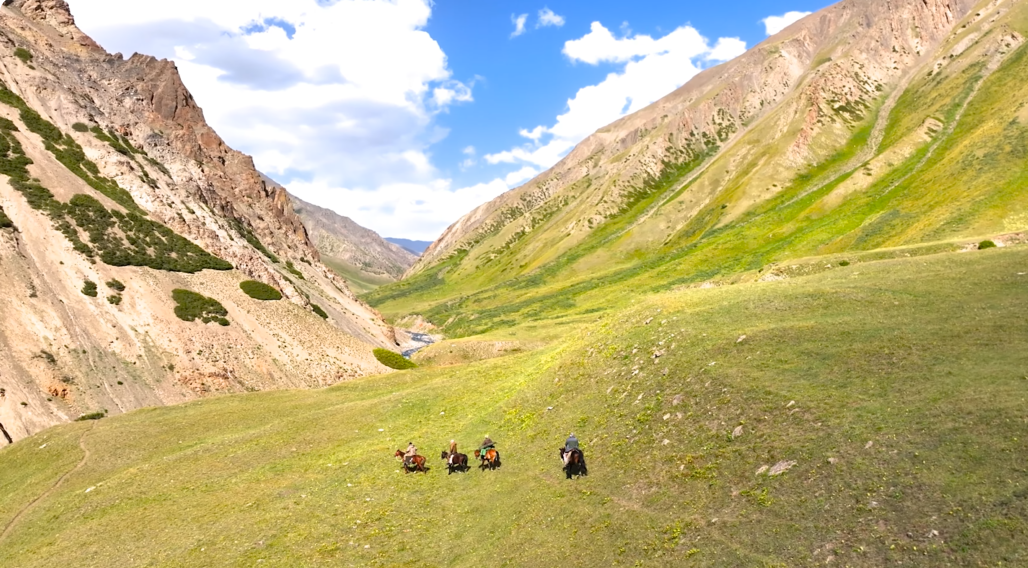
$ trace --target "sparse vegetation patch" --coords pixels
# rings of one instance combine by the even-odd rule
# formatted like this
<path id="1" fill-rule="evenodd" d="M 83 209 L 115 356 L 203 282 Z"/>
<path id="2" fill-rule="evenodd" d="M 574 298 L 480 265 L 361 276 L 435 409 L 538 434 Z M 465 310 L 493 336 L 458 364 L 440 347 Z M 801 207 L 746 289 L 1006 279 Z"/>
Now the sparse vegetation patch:
<path id="1" fill-rule="evenodd" d="M 10 228 L 14 227 L 13 221 L 7 216 L 2 207 L 0 207 L 0 229 Z"/>
<path id="2" fill-rule="evenodd" d="M 173 299 L 176 303 L 175 313 L 178 318 L 184 321 L 192 322 L 199 319 L 204 323 L 214 322 L 226 327 L 230 324 L 226 317 L 228 313 L 222 304 L 216 300 L 185 289 L 175 289 L 173 293 Z"/>
<path id="3" fill-rule="evenodd" d="M 981 242 L 978 246 L 978 250 L 983 250 L 991 248 L 995 248 L 998 246 L 992 240 L 986 240 Z"/>
<path id="4" fill-rule="evenodd" d="M 406 370 L 416 368 L 416 364 L 405 358 L 400 354 L 386 349 L 376 348 L 373 353 L 377 360 L 384 365 L 395 370 Z"/>
<path id="5" fill-rule="evenodd" d="M 231 270 L 231 264 L 215 257 L 162 224 L 144 218 L 146 214 L 132 200 L 131 196 L 114 181 L 99 176 L 97 166 L 86 158 L 80 146 L 25 104 L 23 100 L 0 83 L 0 101 L 20 110 L 22 120 L 31 131 L 41 136 L 47 149 L 70 170 L 80 176 L 93 188 L 126 208 L 128 213 L 107 209 L 95 198 L 82 194 L 76 195 L 66 204 L 58 201 L 50 191 L 30 176 L 27 168 L 32 162 L 13 133 L 19 130 L 11 120 L 0 117 L 0 174 L 9 176 L 11 186 L 24 195 L 30 206 L 47 214 L 56 228 L 69 239 L 75 250 L 90 258 L 99 257 L 103 262 L 115 266 L 145 266 L 160 270 L 193 273 L 206 269 Z M 88 236 L 88 245 L 81 237 L 80 230 Z"/>
<path id="6" fill-rule="evenodd" d="M 274 301 L 281 300 L 283 296 L 277 289 L 261 282 L 251 280 L 240 283 L 240 288 L 250 297 L 258 300 L 267 301 Z"/>
<path id="7" fill-rule="evenodd" d="M 105 283 L 107 287 L 118 292 L 122 292 L 125 291 L 126 287 L 123 283 L 116 279 L 113 279 Z"/>
<path id="8" fill-rule="evenodd" d="M 17 58 L 28 64 L 32 62 L 34 58 L 33 54 L 25 48 L 21 47 L 15 49 L 14 54 Z"/>
<path id="9" fill-rule="evenodd" d="M 328 314 L 317 304 L 311 304 L 313 312 L 322 318 L 328 321 L 329 317 Z"/>
<path id="10" fill-rule="evenodd" d="M 98 297 L 98 288 L 96 283 L 90 280 L 86 280 L 81 290 L 82 294 L 92 297 Z"/>

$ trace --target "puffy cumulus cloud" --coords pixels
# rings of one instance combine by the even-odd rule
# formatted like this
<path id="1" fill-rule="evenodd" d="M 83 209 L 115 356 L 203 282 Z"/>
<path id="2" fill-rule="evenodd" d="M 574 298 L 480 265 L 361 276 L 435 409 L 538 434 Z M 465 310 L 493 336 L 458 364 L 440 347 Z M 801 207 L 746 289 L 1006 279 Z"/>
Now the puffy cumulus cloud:
<path id="1" fill-rule="evenodd" d="M 350 215 L 351 205 L 337 195 L 378 195 L 365 201 L 393 204 L 396 214 L 412 224 L 413 204 L 402 196 L 421 186 L 428 197 L 437 194 L 444 204 L 455 202 L 442 194 L 451 189 L 430 161 L 428 147 L 448 134 L 435 123 L 435 117 L 453 105 L 473 101 L 472 86 L 453 79 L 444 51 L 424 29 L 431 15 L 431 0 L 181 0 L 73 0 L 73 9 L 80 26 L 111 51 L 147 53 L 175 60 L 184 79 L 214 128 L 233 146 L 254 156 L 258 168 L 289 187 L 306 187 L 304 198 L 325 206 L 334 203 L 341 214 Z M 388 236 L 436 237 L 430 234 L 401 231 Z M 456 201 L 468 210 L 468 192 Z M 389 233 L 389 224 L 370 227 Z M 333 192 L 333 188 L 367 188 L 356 190 Z M 444 225 L 456 218 L 443 217 Z"/>
<path id="2" fill-rule="evenodd" d="M 512 23 L 516 26 L 510 37 L 513 38 L 517 37 L 525 33 L 528 14 L 522 14 L 520 15 L 512 15 L 511 18 Z"/>
<path id="3" fill-rule="evenodd" d="M 791 11 L 779 16 L 770 16 L 761 21 L 765 26 L 767 35 L 771 36 L 780 32 L 790 25 L 811 14 L 813 12 Z"/>
<path id="4" fill-rule="evenodd" d="M 595 65 L 605 62 L 624 64 L 619 72 L 610 73 L 601 83 L 582 88 L 567 103 L 567 110 L 556 118 L 555 124 L 520 130 L 520 135 L 533 141 L 524 146 L 483 156 L 487 162 L 493 164 L 530 164 L 544 169 L 553 166 L 579 142 L 600 128 L 622 117 L 640 110 L 679 87 L 701 71 L 700 62 L 720 62 L 729 60 L 745 52 L 746 44 L 737 38 L 720 38 L 714 46 L 693 27 L 683 26 L 658 39 L 645 35 L 618 38 L 599 22 L 594 22 L 589 33 L 581 38 L 565 42 L 563 53 L 572 61 Z"/>
<path id="5" fill-rule="evenodd" d="M 375 189 L 352 189 L 330 186 L 318 181 L 310 182 L 296 181 L 288 188 L 300 198 L 340 212 L 362 225 L 372 228 L 384 236 L 397 236 L 419 240 L 434 240 L 455 220 L 477 206 L 493 199 L 511 188 L 503 179 L 496 179 L 490 182 L 462 188 L 453 188 L 450 180 L 436 180 L 426 184 L 403 183 L 388 184 Z"/>
<path id="6" fill-rule="evenodd" d="M 538 16 L 537 28 L 553 26 L 554 27 L 562 27 L 565 23 L 565 18 L 555 13 L 547 7 L 539 11 Z"/>

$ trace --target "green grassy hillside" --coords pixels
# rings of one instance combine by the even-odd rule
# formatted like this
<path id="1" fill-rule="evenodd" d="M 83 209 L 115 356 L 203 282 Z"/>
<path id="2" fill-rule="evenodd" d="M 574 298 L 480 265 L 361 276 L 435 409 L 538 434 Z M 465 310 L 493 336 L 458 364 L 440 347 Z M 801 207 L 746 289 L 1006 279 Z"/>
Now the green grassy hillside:
<path id="1" fill-rule="evenodd" d="M 1028 389 L 1028 249 L 1002 249 L 862 262 L 784 281 L 664 292 L 612 313 L 584 315 L 563 327 L 564 337 L 544 349 L 460 367 L 429 368 L 356 381 L 321 391 L 259 393 L 215 399 L 54 428 L 0 452 L 0 566 L 87 566 L 548 566 L 858 566 L 1011 566 L 1028 564 L 1028 496 L 1026 400 Z M 499 444 L 505 463 L 498 471 L 447 475 L 438 454 L 455 437 L 466 452 L 487 433 Z M 583 439 L 591 475 L 568 482 L 561 473 L 555 450 L 572 429 Z M 433 468 L 427 475 L 404 475 L 391 453 L 415 440 Z M 794 463 L 783 475 L 768 477 L 762 467 Z"/>
<path id="2" fill-rule="evenodd" d="M 1014 4 L 991 28 L 972 16 L 939 50 L 941 61 L 919 73 L 897 93 L 896 105 L 886 108 L 891 92 L 879 92 L 866 110 L 848 119 L 845 137 L 818 142 L 815 161 L 783 182 L 778 177 L 796 132 L 780 133 L 780 125 L 805 118 L 788 104 L 751 126 L 736 143 L 710 158 L 703 173 L 692 179 L 696 163 L 668 167 L 632 205 L 584 235 L 564 216 L 581 208 L 573 191 L 552 212 L 559 216 L 513 238 L 502 232 L 460 250 L 406 280 L 377 289 L 364 297 L 389 318 L 419 312 L 451 336 L 471 336 L 542 318 L 556 318 L 604 308 L 645 291 L 660 291 L 680 285 L 735 278 L 739 274 L 806 257 L 834 254 L 857 255 L 882 249 L 977 239 L 1028 230 L 1028 178 L 1024 167 L 1028 136 L 1028 48 L 1021 41 L 1028 32 L 1028 4 Z M 611 180 L 586 178 L 579 193 L 586 200 L 588 189 Z"/>

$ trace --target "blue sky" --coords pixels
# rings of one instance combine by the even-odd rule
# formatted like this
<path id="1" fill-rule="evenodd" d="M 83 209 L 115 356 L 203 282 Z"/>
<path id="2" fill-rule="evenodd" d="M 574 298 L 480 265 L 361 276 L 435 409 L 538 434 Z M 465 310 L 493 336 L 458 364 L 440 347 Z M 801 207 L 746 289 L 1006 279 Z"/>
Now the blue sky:
<path id="1" fill-rule="evenodd" d="M 426 0 L 150 0 L 69 0 L 80 27 L 111 52 L 140 52 L 174 60 L 212 126 L 235 148 L 253 155 L 258 167 L 304 199 L 333 209 L 386 236 L 431 240 L 469 210 L 544 171 L 592 131 L 667 94 L 702 69 L 731 58 L 766 39 L 768 32 L 826 4 L 805 0 L 737 1 L 728 6 L 707 2 L 546 1 Z M 764 22 L 791 13 L 789 18 Z"/>

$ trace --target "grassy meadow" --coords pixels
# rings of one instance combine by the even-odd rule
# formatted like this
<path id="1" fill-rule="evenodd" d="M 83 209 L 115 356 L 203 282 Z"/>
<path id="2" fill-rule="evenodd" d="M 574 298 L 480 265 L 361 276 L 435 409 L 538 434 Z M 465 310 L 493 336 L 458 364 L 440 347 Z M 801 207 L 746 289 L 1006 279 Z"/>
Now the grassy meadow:
<path id="1" fill-rule="evenodd" d="M 983 251 L 875 259 L 774 282 L 746 282 L 709 289 L 680 288 L 627 302 L 625 309 L 585 314 L 543 326 L 526 320 L 499 336 L 527 341 L 547 337 L 547 348 L 454 367 L 429 367 L 346 383 L 325 390 L 253 393 L 56 427 L 0 452 L 0 566 L 393 566 L 413 563 L 425 566 L 1014 566 L 1028 564 L 1028 413 L 1028 247 L 1010 247 Z M 468 454 L 486 433 L 497 442 L 505 463 L 499 470 L 448 475 L 439 454 L 453 437 Z M 571 430 L 582 439 L 591 475 L 569 481 L 562 474 L 556 451 Z M 430 473 L 404 475 L 392 453 L 412 439 L 429 459 Z M 764 466 L 786 470 L 772 478 Z"/>

